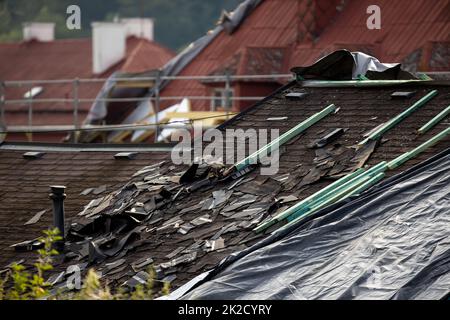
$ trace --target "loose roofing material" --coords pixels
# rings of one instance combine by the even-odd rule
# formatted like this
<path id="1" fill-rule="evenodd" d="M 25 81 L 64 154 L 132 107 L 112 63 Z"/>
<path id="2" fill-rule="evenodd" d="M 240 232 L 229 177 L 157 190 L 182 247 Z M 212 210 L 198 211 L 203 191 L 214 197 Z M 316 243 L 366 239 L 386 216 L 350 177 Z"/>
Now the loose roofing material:
<path id="1" fill-rule="evenodd" d="M 320 59 L 310 66 L 304 67 L 295 67 L 290 70 L 296 74 L 297 78 L 304 80 L 312 79 L 323 80 L 349 80 L 361 78 L 375 80 L 412 80 L 417 78 L 411 74 L 401 69 L 401 64 L 397 63 L 381 63 L 377 58 L 362 52 L 353 52 L 344 49 L 335 51 Z"/>
<path id="2" fill-rule="evenodd" d="M 392 178 L 352 201 L 320 211 L 307 221 L 303 221 L 286 230 L 275 234 L 271 237 L 236 255 L 229 257 L 207 275 L 201 275 L 199 279 L 207 277 L 181 299 L 378 299 L 443 299 L 450 291 L 450 247 L 448 236 L 450 198 L 448 192 L 450 185 L 450 148 L 438 156 Z M 181 288 L 173 297 L 183 294 Z"/>

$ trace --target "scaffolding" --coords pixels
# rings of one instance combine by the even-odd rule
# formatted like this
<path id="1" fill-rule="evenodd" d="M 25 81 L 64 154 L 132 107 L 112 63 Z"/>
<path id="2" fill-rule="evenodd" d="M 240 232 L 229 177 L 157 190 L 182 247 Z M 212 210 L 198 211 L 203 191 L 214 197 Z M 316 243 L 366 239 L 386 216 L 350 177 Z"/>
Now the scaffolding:
<path id="1" fill-rule="evenodd" d="M 0 124 L 2 133 L 28 133 L 31 137 L 32 133 L 55 132 L 76 132 L 73 136 L 77 140 L 78 133 L 84 131 L 133 131 L 146 129 L 155 131 L 155 140 L 161 130 L 167 128 L 181 128 L 171 123 L 163 123 L 156 117 L 160 111 L 160 104 L 164 101 L 180 101 L 185 98 L 194 101 L 213 101 L 216 96 L 160 96 L 160 84 L 164 81 L 180 80 L 185 81 L 206 81 L 210 83 L 224 83 L 223 87 L 227 92 L 231 90 L 232 82 L 237 81 L 290 81 L 294 79 L 293 74 L 257 75 L 241 75 L 187 76 L 162 76 L 158 75 L 151 77 L 118 78 L 67 79 L 47 80 L 34 80 L 0 81 Z M 155 123 L 139 125 L 90 125 L 80 124 L 80 104 L 86 103 L 103 102 L 109 103 L 116 102 L 132 102 L 139 103 L 144 101 L 150 101 L 154 107 Z M 139 88 L 152 88 L 152 95 L 143 97 L 121 98 L 80 98 L 80 89 L 82 85 L 105 84 L 109 82 L 120 82 L 120 87 Z M 39 104 L 55 104 L 64 103 L 72 106 L 72 125 L 33 125 L 34 105 Z M 21 99 L 8 99 L 5 94 L 8 88 L 24 87 L 29 89 L 29 93 L 34 87 L 43 85 L 71 85 L 72 89 L 70 97 L 41 98 L 30 95 Z M 8 125 L 5 114 L 7 105 L 28 106 L 28 117 L 26 126 Z M 225 94 L 225 107 L 226 120 L 234 115 L 229 107 L 232 101 L 249 101 L 256 102 L 266 97 L 255 96 L 233 96 Z"/>

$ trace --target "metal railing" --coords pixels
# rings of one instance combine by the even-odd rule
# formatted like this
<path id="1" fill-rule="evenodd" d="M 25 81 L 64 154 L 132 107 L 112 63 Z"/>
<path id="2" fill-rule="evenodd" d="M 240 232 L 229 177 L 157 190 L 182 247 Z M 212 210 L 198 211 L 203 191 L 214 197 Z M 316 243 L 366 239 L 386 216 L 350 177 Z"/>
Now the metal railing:
<path id="1" fill-rule="evenodd" d="M 161 96 L 159 89 L 163 81 L 181 80 L 186 81 L 206 81 L 210 83 L 224 83 L 224 104 L 227 120 L 231 112 L 230 107 L 233 101 L 257 101 L 265 98 L 256 96 L 231 96 L 233 82 L 238 81 L 267 80 L 294 80 L 293 74 L 261 75 L 244 75 L 234 76 L 230 74 L 210 76 L 162 76 L 158 73 L 156 77 L 116 78 L 67 79 L 49 80 L 34 80 L 0 81 L 0 123 L 4 128 L 1 133 L 28 133 L 32 140 L 32 133 L 53 132 L 109 131 L 117 131 L 124 130 L 131 131 L 147 129 L 155 130 L 155 139 L 157 139 L 159 131 L 164 128 L 174 128 L 174 124 L 166 123 L 159 123 L 158 115 L 162 101 L 180 101 L 185 98 L 194 101 L 212 101 L 219 98 L 215 96 Z M 97 102 L 134 102 L 151 101 L 154 109 L 155 123 L 142 125 L 80 125 L 79 115 L 80 111 L 80 104 L 87 103 Z M 128 83 L 132 88 L 132 82 L 147 82 L 152 81 L 153 94 L 151 97 L 115 98 L 80 98 L 80 87 L 84 84 L 88 84 L 113 82 Z M 57 103 L 72 104 L 73 114 L 73 125 L 55 125 L 33 126 L 33 105 L 38 104 L 54 104 Z M 42 98 L 34 97 L 19 99 L 7 99 L 6 94 L 7 88 L 16 87 L 26 87 L 30 90 L 37 85 L 72 85 L 72 93 L 70 98 Z M 8 126 L 5 120 L 6 105 L 28 105 L 28 115 L 27 126 Z M 75 140 L 78 134 L 73 134 Z"/>

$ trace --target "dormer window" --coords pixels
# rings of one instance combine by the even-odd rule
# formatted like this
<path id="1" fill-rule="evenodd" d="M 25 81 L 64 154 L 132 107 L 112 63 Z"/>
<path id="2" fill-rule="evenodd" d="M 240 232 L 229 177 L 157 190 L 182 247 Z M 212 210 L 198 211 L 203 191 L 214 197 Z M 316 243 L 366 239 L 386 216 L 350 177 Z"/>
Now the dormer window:
<path id="1" fill-rule="evenodd" d="M 231 109 L 233 105 L 233 103 L 232 99 L 234 95 L 234 90 L 232 89 L 216 88 L 213 91 L 213 95 L 214 99 L 211 100 L 211 111 L 214 111 L 227 109 Z M 227 93 L 228 95 L 228 100 L 227 97 Z"/>

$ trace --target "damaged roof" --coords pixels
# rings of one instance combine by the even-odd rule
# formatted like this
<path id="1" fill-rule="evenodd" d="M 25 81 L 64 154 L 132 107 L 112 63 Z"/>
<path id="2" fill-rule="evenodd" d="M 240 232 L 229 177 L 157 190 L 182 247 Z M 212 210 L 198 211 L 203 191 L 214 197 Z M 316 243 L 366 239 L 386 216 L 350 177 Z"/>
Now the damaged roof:
<path id="1" fill-rule="evenodd" d="M 2 143 L 0 149 L 0 269 L 13 259 L 20 259 L 30 256 L 26 254 L 21 254 L 12 250 L 11 245 L 41 236 L 42 231 L 53 225 L 52 201 L 49 199 L 50 185 L 65 185 L 67 196 L 65 203 L 65 214 L 67 218 L 72 218 L 84 208 L 92 199 L 96 199 L 107 194 L 123 185 L 135 171 L 146 165 L 161 162 L 166 156 L 171 147 L 159 146 L 153 149 L 148 145 L 142 148 L 135 146 L 128 147 L 124 145 L 96 146 L 61 144 L 15 143 Z M 125 150 L 136 152 L 136 156 L 132 161 L 114 159 L 114 155 Z"/>
<path id="2" fill-rule="evenodd" d="M 57 270 L 63 273 L 67 265 L 77 264 L 84 270 L 92 266 L 102 273 L 102 278 L 112 286 L 132 287 L 149 276 L 145 271 L 149 265 L 155 266 L 157 280 L 171 282 L 173 288 L 177 288 L 201 273 L 212 268 L 221 260 L 234 252 L 240 251 L 267 237 L 272 230 L 257 234 L 253 229 L 262 221 L 269 219 L 348 173 L 366 165 L 374 165 L 385 160 L 391 160 L 418 146 L 449 126 L 448 116 L 426 133 L 419 135 L 416 131 L 450 104 L 450 88 L 448 84 L 431 81 L 389 82 L 383 86 L 363 86 L 373 81 L 361 82 L 357 85 L 346 85 L 325 87 L 309 82 L 292 82 L 264 100 L 222 125 L 219 129 L 279 129 L 281 135 L 331 104 L 335 105 L 334 111 L 282 146 L 278 173 L 272 176 L 262 176 L 257 169 L 237 172 L 225 178 L 222 166 L 217 164 L 203 164 L 190 167 L 173 165 L 168 157 L 166 162 L 156 164 L 152 157 L 140 162 L 141 167 L 125 171 L 129 179 L 111 192 L 92 197 L 93 201 L 79 211 L 71 213 L 67 223 L 66 245 Z M 354 148 L 373 130 L 399 114 L 433 90 L 437 90 L 437 95 L 384 134 L 380 140 L 365 144 L 362 148 Z M 447 137 L 403 165 L 386 173 L 392 176 L 450 147 L 450 139 Z M 2 255 L 12 258 L 15 254 L 13 248 L 4 247 Z M 33 217 L 30 211 L 15 231 L 28 229 L 21 224 Z M 17 241 L 31 240 L 30 234 L 14 237 Z M 104 176 L 115 177 L 115 170 L 103 170 Z M 36 174 L 37 170 L 24 171 L 24 176 Z M 45 203 L 46 195 L 42 195 L 40 204 Z"/>
<path id="3" fill-rule="evenodd" d="M 438 155 L 380 184 L 361 196 L 323 210 L 285 230 L 281 231 L 249 249 L 226 259 L 206 276 L 200 277 L 198 283 L 192 283 L 173 293 L 171 298 L 202 300 L 221 299 L 235 300 L 248 299 L 270 300 L 313 299 L 342 299 L 431 300 L 444 299 L 450 292 L 450 266 L 448 262 L 450 255 L 448 237 L 448 208 L 450 204 L 448 193 L 450 182 L 450 148 Z M 191 290 L 184 296 L 184 290 Z"/>

